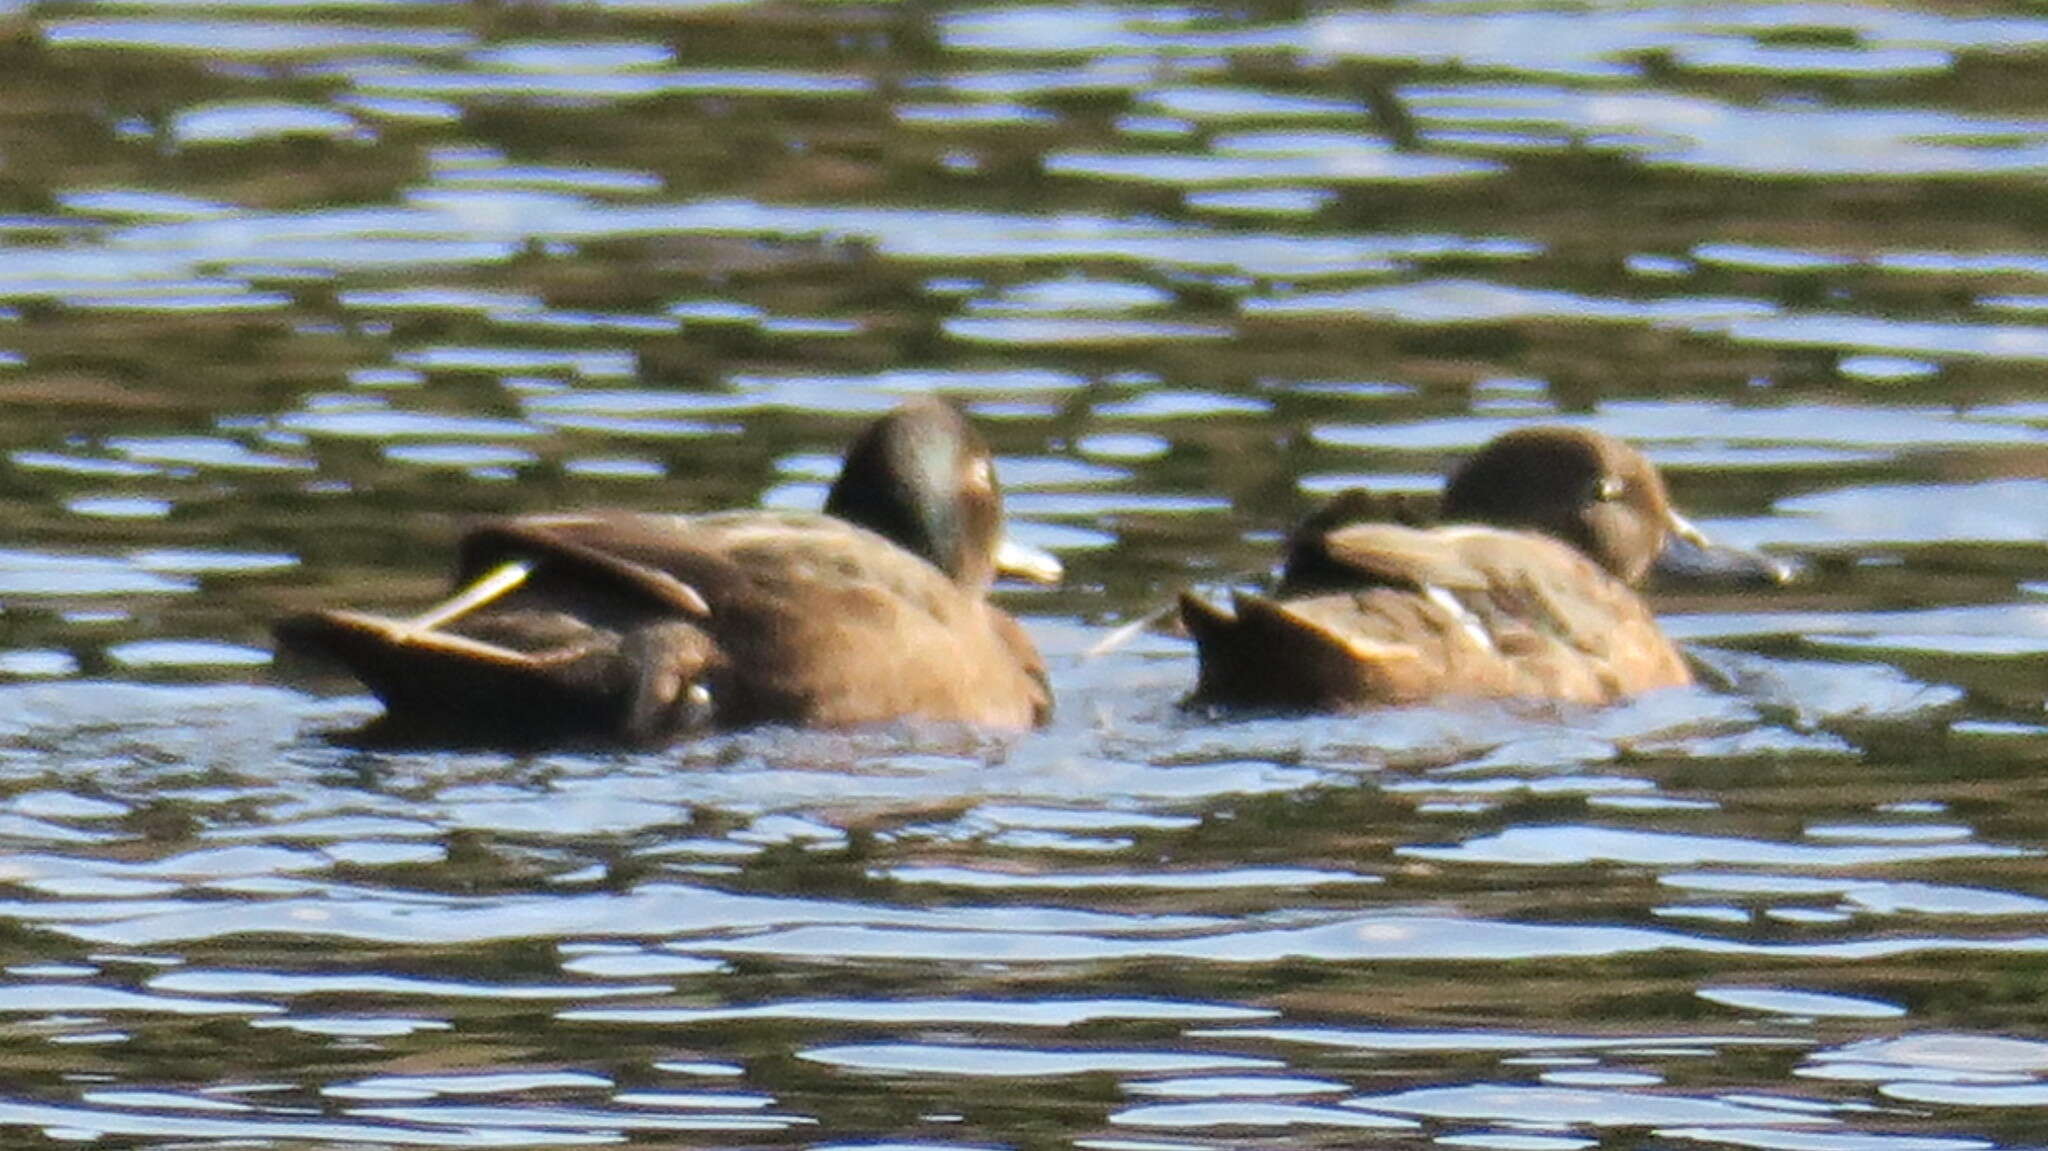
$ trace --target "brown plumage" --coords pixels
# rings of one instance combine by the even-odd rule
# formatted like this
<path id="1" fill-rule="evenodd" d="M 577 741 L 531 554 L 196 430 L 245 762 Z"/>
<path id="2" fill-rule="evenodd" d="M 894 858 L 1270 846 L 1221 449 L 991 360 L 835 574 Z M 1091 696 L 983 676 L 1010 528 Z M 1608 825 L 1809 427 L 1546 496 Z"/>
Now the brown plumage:
<path id="1" fill-rule="evenodd" d="M 535 744 L 577 739 L 651 744 L 707 728 L 772 723 L 839 726 L 912 718 L 1021 729 L 1045 721 L 1051 706 L 1042 660 L 1020 626 L 983 597 L 999 567 L 1043 578 L 1057 566 L 1001 540 L 1001 508 L 989 451 L 956 410 L 939 401 L 919 401 L 878 420 L 855 441 L 823 514 L 759 511 L 677 516 L 619 512 L 527 516 L 483 524 L 464 535 L 456 588 L 479 588 L 418 619 L 400 622 L 348 611 L 320 611 L 285 620 L 276 629 L 282 646 L 339 661 L 385 703 L 388 715 L 363 734 L 380 742 Z M 490 595 L 492 580 L 517 584 L 503 595 Z"/>
<path id="2" fill-rule="evenodd" d="M 1692 681 L 1687 666 L 1632 585 L 1640 581 L 1673 538 L 1704 546 L 1697 530 L 1672 509 L 1662 479 L 1646 458 L 1620 440 L 1577 428 L 1543 427 L 1513 431 L 1494 440 L 1454 474 L 1444 493 L 1441 518 L 1455 525 L 1431 529 L 1355 520 L 1375 504 L 1367 493 L 1343 493 L 1294 533 L 1276 596 L 1238 595 L 1232 613 L 1189 593 L 1181 599 L 1182 620 L 1198 647 L 1199 677 L 1193 702 L 1277 709 L 1330 711 L 1458 696 L 1519 697 L 1597 703 Z M 1721 561 L 1750 578 L 1783 579 L 1784 569 L 1761 558 L 1723 551 Z"/>

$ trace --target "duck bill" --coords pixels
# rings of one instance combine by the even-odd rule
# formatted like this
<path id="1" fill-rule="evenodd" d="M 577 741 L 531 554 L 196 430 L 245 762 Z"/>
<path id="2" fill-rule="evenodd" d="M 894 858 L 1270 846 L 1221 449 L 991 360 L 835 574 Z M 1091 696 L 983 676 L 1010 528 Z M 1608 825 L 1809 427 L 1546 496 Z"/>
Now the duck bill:
<path id="1" fill-rule="evenodd" d="M 1057 584 L 1063 577 L 1064 569 L 1060 560 L 1049 551 L 1025 544 L 1006 536 L 1000 541 L 995 558 L 995 567 L 999 575 L 1042 584 Z"/>
<path id="2" fill-rule="evenodd" d="M 1738 586 L 1773 586 L 1790 582 L 1796 574 L 1793 566 L 1781 560 L 1752 551 L 1714 542 L 1689 520 L 1674 511 L 1670 515 L 1670 524 L 1665 546 L 1651 567 L 1660 580 L 1688 584 Z"/>

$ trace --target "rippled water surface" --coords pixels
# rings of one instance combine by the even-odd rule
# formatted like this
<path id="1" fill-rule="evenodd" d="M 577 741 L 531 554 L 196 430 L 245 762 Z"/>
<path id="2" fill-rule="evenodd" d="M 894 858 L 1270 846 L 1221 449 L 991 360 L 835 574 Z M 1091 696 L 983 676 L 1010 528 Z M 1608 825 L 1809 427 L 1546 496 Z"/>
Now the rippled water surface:
<path id="1" fill-rule="evenodd" d="M 0 1144 L 174 1147 L 714 1147 L 1186 1151 L 1237 1146 L 1955 1151 L 2048 1144 L 2048 389 L 2048 14 L 2024 4 L 1803 2 L 999 5 L 602 0 L 464 5 L 423 0 L 0 0 Z M 267 621 L 321 603 L 405 612 L 439 592 L 459 524 L 476 515 L 606 504 L 665 510 L 816 505 L 851 430 L 902 396 L 932 390 L 967 403 L 996 445 L 1017 532 L 1068 561 L 1065 587 L 1001 592 L 1053 659 L 1061 709 L 1044 733 L 752 731 L 653 754 L 367 754 L 322 740 L 375 710 L 345 682 L 271 663 Z M 1342 487 L 1420 492 L 1487 436 L 1532 420 L 1588 424 L 1642 443 L 1709 530 L 1800 563 L 1804 581 L 1770 595 L 1665 591 L 1658 608 L 1700 661 L 1703 685 L 1602 711 L 1472 705 L 1317 720 L 1218 721 L 1177 707 L 1194 674 L 1187 643 L 1157 629 L 1089 654 L 1184 587 L 1256 586 L 1287 524 Z"/>

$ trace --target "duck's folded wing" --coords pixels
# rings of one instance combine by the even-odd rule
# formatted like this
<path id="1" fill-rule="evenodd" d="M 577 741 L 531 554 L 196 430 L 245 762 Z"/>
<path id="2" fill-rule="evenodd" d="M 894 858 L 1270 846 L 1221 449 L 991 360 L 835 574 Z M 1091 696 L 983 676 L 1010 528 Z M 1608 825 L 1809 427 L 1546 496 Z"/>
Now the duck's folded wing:
<path id="1" fill-rule="evenodd" d="M 1450 528 L 1424 529 L 1395 524 L 1354 524 L 1314 536 L 1297 537 L 1278 593 L 1283 597 L 1327 591 L 1358 590 L 1380 587 L 1415 590 L 1433 586 L 1464 589 L 1481 588 L 1493 580 L 1521 541 L 1537 540 L 1561 548 L 1539 537 L 1487 528 Z"/>
<path id="2" fill-rule="evenodd" d="M 1639 593 L 1575 548 L 1542 534 L 1485 528 L 1461 528 L 1442 531 L 1457 556 L 1459 577 L 1436 585 L 1436 597 L 1469 613 L 1471 625 L 1483 629 L 1496 649 L 1512 657 L 1530 649 L 1556 646 L 1611 663 L 1631 665 L 1647 652 L 1657 662 L 1677 663 L 1677 657 Z"/>
<path id="3" fill-rule="evenodd" d="M 1393 525 L 1357 525 L 1330 532 L 1322 542 L 1321 587 L 1363 597 L 1371 593 L 1408 592 L 1441 630 L 1463 633 L 1471 652 L 1495 655 L 1529 684 L 1519 691 L 1529 694 L 1601 696 L 1689 682 L 1682 661 L 1637 593 L 1574 548 L 1544 535 L 1483 527 L 1452 527 L 1425 531 Z M 1560 692 L 1550 685 L 1576 676 L 1596 681 L 1582 692 Z M 1383 599 L 1370 614 L 1387 613 Z M 1416 634 L 1411 622 L 1397 634 Z"/>
<path id="4" fill-rule="evenodd" d="M 701 515 L 618 513 L 522 517 L 478 525 L 462 541 L 459 580 L 466 585 L 500 564 L 522 558 L 539 558 L 535 586 L 618 594 L 641 606 L 701 618 L 718 605 L 752 597 L 801 595 L 804 585 L 869 586 L 912 605 L 939 611 L 959 598 L 957 587 L 939 569 L 876 534 L 832 517 L 805 513 L 750 511 Z"/>
<path id="5" fill-rule="evenodd" d="M 704 595 L 661 562 L 687 543 L 672 536 L 665 541 L 645 523 L 659 517 L 623 516 L 566 516 L 562 517 L 529 517 L 484 523 L 468 532 L 462 539 L 457 579 L 458 587 L 465 587 L 507 564 L 526 564 L 525 589 L 552 602 L 595 597 L 616 599 L 622 609 L 703 619 L 711 613 Z"/>

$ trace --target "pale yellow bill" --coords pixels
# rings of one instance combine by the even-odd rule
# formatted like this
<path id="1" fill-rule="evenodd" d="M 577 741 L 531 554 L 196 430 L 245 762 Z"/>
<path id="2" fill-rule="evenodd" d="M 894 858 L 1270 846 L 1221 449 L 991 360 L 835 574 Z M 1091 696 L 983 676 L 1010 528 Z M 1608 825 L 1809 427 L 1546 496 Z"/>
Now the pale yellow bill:
<path id="1" fill-rule="evenodd" d="M 1065 571 L 1060 560 L 1048 551 L 1005 537 L 1000 541 L 995 558 L 996 569 L 999 574 L 1042 584 L 1059 583 Z"/>
<path id="2" fill-rule="evenodd" d="M 1798 567 L 1782 560 L 1746 549 L 1714 543 L 1701 529 L 1674 510 L 1669 515 L 1670 539 L 1653 564 L 1663 576 L 1709 584 L 1716 583 L 1735 585 L 1746 583 L 1783 584 L 1798 578 Z"/>

